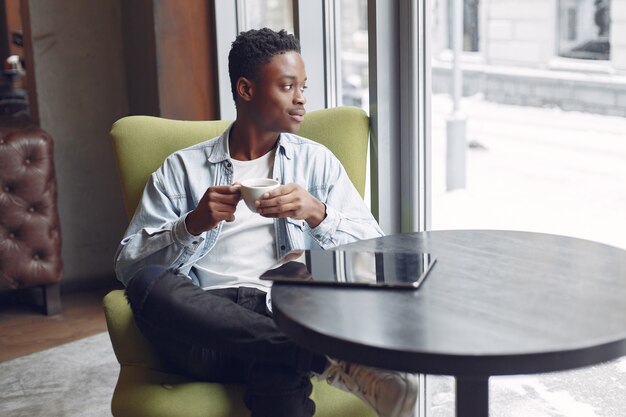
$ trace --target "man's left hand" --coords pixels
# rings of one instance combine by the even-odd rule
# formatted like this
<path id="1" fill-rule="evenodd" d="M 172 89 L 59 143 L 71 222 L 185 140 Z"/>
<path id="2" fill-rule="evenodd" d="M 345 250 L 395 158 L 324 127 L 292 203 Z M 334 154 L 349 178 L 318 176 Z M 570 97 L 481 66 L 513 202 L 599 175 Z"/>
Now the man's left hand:
<path id="1" fill-rule="evenodd" d="M 320 201 L 307 192 L 304 188 L 294 183 L 290 183 L 279 187 L 267 193 L 259 200 L 256 203 L 257 212 L 265 217 L 272 218 L 281 218 L 288 217 L 299 220 L 305 220 L 312 229 L 323 221 L 326 215 L 326 206 Z"/>

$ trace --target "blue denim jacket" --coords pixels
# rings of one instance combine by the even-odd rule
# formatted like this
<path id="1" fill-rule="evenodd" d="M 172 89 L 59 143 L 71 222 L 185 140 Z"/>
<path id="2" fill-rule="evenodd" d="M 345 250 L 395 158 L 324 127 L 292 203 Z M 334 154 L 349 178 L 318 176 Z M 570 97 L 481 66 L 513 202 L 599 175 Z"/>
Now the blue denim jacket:
<path id="1" fill-rule="evenodd" d="M 139 205 L 115 255 L 115 271 L 118 279 L 126 285 L 135 272 L 145 265 L 155 264 L 178 269 L 181 274 L 187 275 L 197 284 L 203 286 L 208 283 L 200 283 L 194 271 L 194 264 L 204 256 L 209 256 L 222 228 L 222 221 L 213 229 L 195 237 L 186 230 L 185 216 L 195 208 L 209 186 L 232 184 L 233 171 L 227 144 L 229 128 L 221 136 L 173 153 L 148 180 Z M 274 219 L 276 252 L 280 258 L 293 249 L 328 248 L 354 241 L 381 236 L 383 233 L 337 158 L 323 145 L 296 135 L 283 133 L 278 140 L 273 176 L 283 184 L 294 182 L 301 186 L 327 206 L 327 216 L 316 228 L 310 228 L 305 221 L 288 218 Z"/>

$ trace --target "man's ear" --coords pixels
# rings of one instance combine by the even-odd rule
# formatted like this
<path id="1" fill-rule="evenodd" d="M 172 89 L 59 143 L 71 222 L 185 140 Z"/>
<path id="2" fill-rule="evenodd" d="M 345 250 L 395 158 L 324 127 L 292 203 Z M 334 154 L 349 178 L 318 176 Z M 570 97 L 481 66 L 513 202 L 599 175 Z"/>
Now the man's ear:
<path id="1" fill-rule="evenodd" d="M 248 79 L 244 77 L 240 77 L 236 83 L 236 90 L 237 94 L 242 100 L 246 101 L 250 101 L 252 97 L 253 93 L 253 82 Z"/>

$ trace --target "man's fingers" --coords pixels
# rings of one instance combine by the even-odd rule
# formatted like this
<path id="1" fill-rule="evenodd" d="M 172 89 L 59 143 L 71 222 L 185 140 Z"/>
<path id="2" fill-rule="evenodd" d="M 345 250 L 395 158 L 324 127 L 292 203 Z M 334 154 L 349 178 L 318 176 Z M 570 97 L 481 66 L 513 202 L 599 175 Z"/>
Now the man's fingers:
<path id="1" fill-rule="evenodd" d="M 209 190 L 209 201 L 213 201 L 231 205 L 235 204 L 239 201 L 240 197 L 240 193 L 238 188 L 233 186 L 222 186 L 218 187 L 211 187 Z"/>
<path id="2" fill-rule="evenodd" d="M 236 185 L 226 185 L 222 186 L 214 186 L 209 188 L 209 193 L 211 193 L 217 195 L 238 195 L 240 192 L 240 186 Z"/>
<path id="3" fill-rule="evenodd" d="M 297 184 L 293 183 L 289 183 L 289 184 L 282 185 L 264 194 L 263 197 L 264 199 L 271 198 L 282 195 L 286 195 L 294 192 L 299 187 Z"/>
<path id="4" fill-rule="evenodd" d="M 293 188 L 289 188 L 289 186 L 285 186 L 285 192 L 281 193 L 274 193 L 275 190 L 265 194 L 262 198 L 258 200 L 257 207 L 272 207 L 291 204 L 289 203 L 294 203 L 298 204 L 300 200 L 297 193 L 293 192 Z"/>
<path id="5" fill-rule="evenodd" d="M 291 203 L 289 204 L 278 205 L 274 205 L 267 207 L 257 207 L 257 213 L 265 216 L 272 217 L 294 217 L 296 213 L 299 208 L 299 205 Z"/>
<path id="6" fill-rule="evenodd" d="M 213 217 L 219 217 L 223 218 L 228 215 L 234 214 L 237 204 L 236 200 L 234 203 L 218 201 L 213 200 L 208 203 L 208 209 Z"/>

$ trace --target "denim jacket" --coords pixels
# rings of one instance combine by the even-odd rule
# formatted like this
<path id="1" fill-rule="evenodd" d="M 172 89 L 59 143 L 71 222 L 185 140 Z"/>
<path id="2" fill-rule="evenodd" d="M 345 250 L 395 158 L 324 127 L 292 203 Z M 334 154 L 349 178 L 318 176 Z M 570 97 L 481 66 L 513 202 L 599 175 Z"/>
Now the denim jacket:
<path id="1" fill-rule="evenodd" d="M 156 264 L 169 268 L 178 269 L 179 273 L 189 276 L 196 284 L 201 285 L 194 271 L 194 264 L 204 256 L 209 256 L 222 229 L 223 221 L 213 229 L 195 237 L 186 230 L 185 221 L 187 214 L 195 208 L 209 186 L 232 184 L 233 169 L 228 150 L 229 128 L 221 136 L 176 152 L 168 157 L 160 168 L 151 175 L 146 185 L 139 205 L 115 255 L 115 271 L 118 279 L 126 285 L 135 272 L 145 265 Z M 281 133 L 277 146 L 273 176 L 283 184 L 297 183 L 326 205 L 327 216 L 316 228 L 310 228 L 305 221 L 288 218 L 274 219 L 276 252 L 279 258 L 294 249 L 329 248 L 354 241 L 381 236 L 383 233 L 337 158 L 323 145 L 293 134 Z"/>

